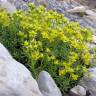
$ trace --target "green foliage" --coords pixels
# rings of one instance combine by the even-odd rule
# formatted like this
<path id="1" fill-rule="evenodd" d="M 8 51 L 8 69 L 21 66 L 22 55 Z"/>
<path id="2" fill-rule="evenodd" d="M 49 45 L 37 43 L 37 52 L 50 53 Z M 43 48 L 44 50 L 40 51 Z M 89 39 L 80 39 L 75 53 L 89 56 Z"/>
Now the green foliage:
<path id="1" fill-rule="evenodd" d="M 85 14 L 86 16 L 85 12 L 80 12 L 82 13 L 77 13 L 80 17 L 84 17 Z"/>
<path id="2" fill-rule="evenodd" d="M 89 50 L 87 44 L 87 43 L 91 41 L 91 31 L 88 29 L 80 27 L 79 23 L 73 22 L 70 21 L 63 16 L 63 14 L 60 14 L 51 10 L 47 11 L 46 10 L 43 6 L 36 7 L 35 5 L 31 4 L 29 4 L 29 8 L 28 12 L 19 11 L 15 12 L 12 16 L 8 15 L 4 10 L 0 14 L 0 40 L 7 46 L 14 57 L 18 60 L 26 65 L 30 70 L 35 78 L 37 78 L 38 74 L 41 70 L 45 70 L 49 72 L 55 80 L 57 84 L 60 88 L 63 93 L 73 86 L 74 86 L 75 82 L 86 72 L 88 67 L 90 66 L 90 62 L 91 56 L 88 50 Z"/>

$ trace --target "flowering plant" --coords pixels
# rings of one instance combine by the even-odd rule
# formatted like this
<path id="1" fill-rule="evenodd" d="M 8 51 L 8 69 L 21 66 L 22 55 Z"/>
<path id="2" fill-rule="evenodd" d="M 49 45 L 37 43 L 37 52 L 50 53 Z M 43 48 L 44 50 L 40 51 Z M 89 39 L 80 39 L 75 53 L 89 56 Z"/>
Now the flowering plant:
<path id="1" fill-rule="evenodd" d="M 60 14 L 51 10 L 47 11 L 46 10 L 43 6 L 36 7 L 34 4 L 29 4 L 29 8 L 28 12 L 24 12 L 20 10 L 14 13 L 13 16 L 8 18 L 4 12 L 0 13 L 0 22 L 1 26 L 7 30 L 6 34 L 9 34 L 12 36 L 13 40 L 8 40 L 11 42 L 7 43 L 6 42 L 7 39 L 3 41 L 5 44 L 10 45 L 9 47 L 10 49 L 13 43 L 14 47 L 14 51 L 10 50 L 13 54 L 15 58 L 19 58 L 19 60 L 25 64 L 29 68 L 32 73 L 34 77 L 37 77 L 39 72 L 42 70 L 45 70 L 49 72 L 53 77 L 60 88 L 62 92 L 67 90 L 74 84 L 73 82 L 77 81 L 87 70 L 87 69 L 90 65 L 90 61 L 91 57 L 90 52 L 89 54 L 87 43 L 91 41 L 91 32 L 90 30 L 86 28 L 80 27 L 79 23 L 70 21 L 66 18 L 65 18 L 63 14 Z M 5 22 L 1 22 L 3 21 L 3 18 Z M 13 30 L 10 28 L 13 27 Z M 1 16 L 5 15 L 4 16 L 4 17 Z M 11 35 L 14 34 L 16 35 Z"/>

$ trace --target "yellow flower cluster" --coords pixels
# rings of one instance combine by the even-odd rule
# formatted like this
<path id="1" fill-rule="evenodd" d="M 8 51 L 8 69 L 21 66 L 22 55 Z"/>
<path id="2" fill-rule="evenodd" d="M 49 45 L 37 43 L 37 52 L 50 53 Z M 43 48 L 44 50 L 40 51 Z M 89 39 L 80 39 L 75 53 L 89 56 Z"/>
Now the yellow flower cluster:
<path id="1" fill-rule="evenodd" d="M 82 55 L 82 57 L 81 57 L 86 65 L 89 65 L 90 60 L 91 56 L 91 54 L 87 51 L 85 51 Z"/>
<path id="2" fill-rule="evenodd" d="M 43 58 L 43 54 L 37 51 L 38 52 L 33 52 L 32 54 L 32 58 L 33 60 L 37 60 L 41 58 Z"/>
<path id="3" fill-rule="evenodd" d="M 9 19 L 8 15 L 6 11 L 0 11 L 0 23 L 4 25 L 2 26 L 9 26 L 10 22 L 9 24 Z"/>
<path id="4" fill-rule="evenodd" d="M 78 65 L 82 65 L 82 60 L 84 61 L 85 67 L 82 66 L 83 71 L 85 72 L 86 68 L 86 64 L 89 64 L 90 60 L 91 57 L 89 52 L 88 52 L 88 48 L 86 42 L 90 41 L 91 39 L 89 40 L 90 35 L 88 29 L 82 28 L 80 27 L 79 23 L 70 22 L 61 14 L 56 13 L 51 10 L 50 11 L 46 11 L 44 7 L 40 6 L 41 7 L 35 7 L 35 6 L 30 4 L 29 7 L 30 7 L 29 12 L 30 13 L 19 13 L 20 16 L 18 16 L 20 19 L 20 27 L 23 29 L 21 33 L 18 34 L 22 36 L 20 37 L 24 37 L 24 41 L 23 44 L 25 49 L 24 50 L 31 54 L 32 60 L 33 60 L 37 61 L 41 59 L 43 64 L 45 65 L 46 62 L 44 61 L 47 61 L 46 67 L 48 63 L 54 64 L 51 66 L 59 66 L 63 68 L 59 69 L 58 67 L 58 74 L 66 76 L 66 74 L 69 74 L 70 77 L 69 78 L 73 80 L 77 80 L 79 76 L 79 73 L 77 76 L 77 74 L 81 67 Z M 85 38 L 85 33 L 87 36 L 87 38 Z M 79 64 L 76 63 L 79 62 Z M 87 52 L 84 51 L 86 51 L 87 49 Z"/>
<path id="5" fill-rule="evenodd" d="M 29 7 L 27 11 L 22 11 L 20 10 L 11 15 L 9 13 L 8 15 L 6 11 L 0 11 L 0 36 L 0 40 L 10 49 L 12 54 L 18 59 L 25 64 L 27 64 L 34 77 L 37 77 L 38 73 L 43 70 L 45 70 L 49 72 L 55 79 L 58 85 L 62 91 L 63 92 L 71 86 L 72 88 L 73 81 L 75 81 L 83 75 L 91 64 L 90 63 L 91 55 L 90 55 L 88 46 L 87 46 L 90 42 L 92 38 L 92 35 L 90 30 L 86 28 L 80 27 L 79 23 L 69 21 L 67 18 L 65 18 L 63 14 L 60 14 L 51 10 L 46 10 L 44 7 L 40 6 L 37 7 L 33 4 L 29 4 Z"/>

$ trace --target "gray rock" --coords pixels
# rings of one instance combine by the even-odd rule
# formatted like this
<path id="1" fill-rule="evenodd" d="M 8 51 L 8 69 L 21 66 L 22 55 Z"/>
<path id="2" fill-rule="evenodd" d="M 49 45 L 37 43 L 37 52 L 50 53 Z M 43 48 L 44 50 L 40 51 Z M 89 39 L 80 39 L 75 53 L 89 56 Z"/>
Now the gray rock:
<path id="1" fill-rule="evenodd" d="M 73 96 L 86 96 L 86 92 L 85 88 L 81 87 L 83 86 L 78 85 L 76 86 L 70 90 L 70 95 Z"/>
<path id="2" fill-rule="evenodd" d="M 31 74 L 27 68 L 20 63 L 15 60 L 14 60 L 5 47 L 1 44 L 0 45 L 0 96 L 43 96 L 39 90 L 38 85 L 36 81 L 31 75 Z"/>
<path id="3" fill-rule="evenodd" d="M 91 95 L 89 96 L 96 96 L 96 68 L 95 67 L 93 68 L 89 68 L 89 69 L 88 73 L 84 75 L 84 77 L 80 80 L 79 84 L 85 88 L 85 89 L 89 91 Z"/>
<path id="4" fill-rule="evenodd" d="M 41 72 L 40 72 L 38 80 L 38 85 L 40 90 L 44 96 L 62 96 L 62 95 L 59 89 L 56 85 L 54 81 L 48 72 L 44 71 L 43 71 Z"/>

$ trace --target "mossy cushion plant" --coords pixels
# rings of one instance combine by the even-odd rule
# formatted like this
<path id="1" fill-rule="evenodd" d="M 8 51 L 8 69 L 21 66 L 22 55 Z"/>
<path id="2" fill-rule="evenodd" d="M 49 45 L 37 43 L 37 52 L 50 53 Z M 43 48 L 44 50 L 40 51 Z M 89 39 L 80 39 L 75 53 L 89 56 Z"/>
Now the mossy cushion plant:
<path id="1" fill-rule="evenodd" d="M 0 38 L 1 42 L 7 46 L 14 57 L 22 63 L 24 63 L 30 70 L 35 78 L 37 78 L 39 73 L 41 70 L 45 70 L 49 72 L 52 76 L 56 82 L 59 88 L 61 89 L 62 93 L 67 92 L 69 88 L 73 87 L 76 83 L 83 75 L 87 70 L 91 64 L 90 63 L 91 56 L 87 45 L 91 40 L 91 31 L 88 29 L 81 27 L 80 27 L 79 23 L 70 21 L 66 18 L 65 18 L 63 14 L 60 14 L 51 10 L 47 11 L 46 10 L 43 6 L 36 7 L 34 4 L 29 4 L 29 9 L 26 13 L 20 10 L 16 12 L 11 16 L 4 11 L 0 11 Z"/>

